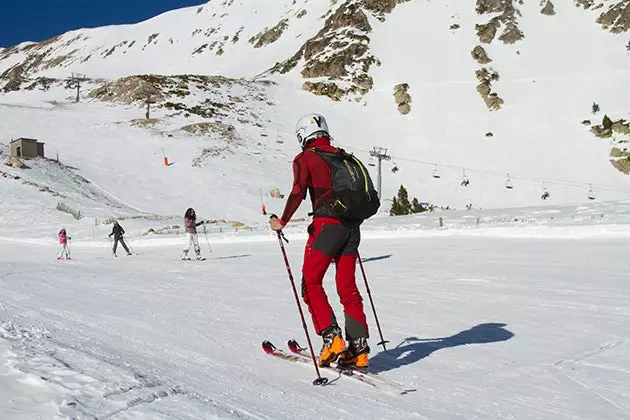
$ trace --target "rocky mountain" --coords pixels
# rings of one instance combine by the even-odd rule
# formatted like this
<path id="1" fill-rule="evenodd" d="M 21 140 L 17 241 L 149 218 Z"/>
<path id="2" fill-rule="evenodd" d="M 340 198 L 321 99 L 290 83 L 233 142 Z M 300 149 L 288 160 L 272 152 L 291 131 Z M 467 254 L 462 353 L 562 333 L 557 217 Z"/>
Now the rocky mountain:
<path id="1" fill-rule="evenodd" d="M 391 196 L 402 182 L 426 194 L 427 201 L 446 204 L 525 205 L 538 195 L 536 191 L 554 184 L 570 189 L 559 195 L 575 202 L 593 182 L 618 190 L 609 197 L 625 197 L 628 179 L 619 172 L 628 173 L 630 101 L 624 93 L 630 90 L 630 0 L 545 0 L 541 1 L 481 0 L 474 2 L 411 0 L 279 0 L 264 4 L 251 0 L 224 0 L 172 11 L 138 24 L 72 31 L 43 42 L 29 42 L 0 50 L 0 89 L 12 102 L 62 91 L 71 98 L 79 80 L 83 97 L 120 106 L 148 107 L 163 113 L 141 125 L 163 136 L 172 129 L 170 115 L 187 115 L 190 135 L 217 137 L 250 148 L 258 142 L 259 132 L 274 132 L 277 138 L 289 137 L 294 114 L 314 109 L 330 114 L 338 139 L 367 159 L 367 150 L 379 144 L 389 147 L 395 159 L 389 162 L 393 180 L 384 187 Z M 479 190 L 473 193 L 458 186 L 463 173 L 480 181 L 483 190 L 520 177 L 528 186 L 529 198 L 496 196 L 486 201 Z M 450 184 L 437 184 L 431 173 L 449 174 Z M 211 159 L 214 152 L 208 152 L 203 160 Z"/>

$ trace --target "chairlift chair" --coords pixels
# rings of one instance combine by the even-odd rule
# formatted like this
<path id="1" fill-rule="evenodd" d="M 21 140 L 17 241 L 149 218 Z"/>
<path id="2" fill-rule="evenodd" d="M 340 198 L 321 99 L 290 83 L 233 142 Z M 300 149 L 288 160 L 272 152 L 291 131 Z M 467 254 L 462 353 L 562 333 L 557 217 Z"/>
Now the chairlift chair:
<path id="1" fill-rule="evenodd" d="M 541 197 L 542 200 L 547 200 L 549 197 L 550 199 L 550 194 L 545 185 L 543 181 L 542 190 L 543 191 Z"/>
<path id="2" fill-rule="evenodd" d="M 509 173 L 507 175 L 507 180 L 505 182 L 505 188 L 510 190 L 514 188 Z"/>
<path id="3" fill-rule="evenodd" d="M 596 198 L 591 184 L 589 184 L 589 189 L 587 193 L 587 198 L 590 200 L 595 200 L 595 198 Z"/>
<path id="4" fill-rule="evenodd" d="M 464 171 L 463 169 L 463 175 L 462 179 L 461 186 L 466 187 L 468 187 L 470 183 L 470 181 L 466 175 L 465 169 Z"/>
<path id="5" fill-rule="evenodd" d="M 432 173 L 432 177 L 438 179 L 441 177 L 439 173 L 437 165 L 435 165 L 435 168 Z"/>
<path id="6" fill-rule="evenodd" d="M 369 160 L 368 161 L 368 166 L 370 166 L 374 167 L 376 165 L 374 156 L 370 156 Z"/>

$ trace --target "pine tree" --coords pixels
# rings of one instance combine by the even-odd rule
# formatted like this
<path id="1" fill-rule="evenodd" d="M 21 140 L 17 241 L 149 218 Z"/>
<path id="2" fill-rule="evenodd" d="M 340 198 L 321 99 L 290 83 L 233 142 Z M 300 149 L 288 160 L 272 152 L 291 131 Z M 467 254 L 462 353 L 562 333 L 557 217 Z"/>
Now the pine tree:
<path id="1" fill-rule="evenodd" d="M 411 213 L 411 205 L 408 198 L 408 193 L 406 189 L 405 189 L 403 185 L 401 185 L 398 194 L 398 200 L 401 208 L 402 214 L 406 215 Z"/>
<path id="2" fill-rule="evenodd" d="M 411 213 L 415 214 L 418 213 L 422 213 L 428 210 L 419 203 L 417 198 L 413 198 L 411 205 Z"/>
<path id="3" fill-rule="evenodd" d="M 598 103 L 593 102 L 592 107 L 592 113 L 595 114 L 600 111 L 600 107 Z"/>
<path id="4" fill-rule="evenodd" d="M 392 207 L 390 211 L 390 215 L 394 216 L 401 215 L 406 215 L 411 214 L 412 208 L 408 198 L 408 193 L 406 189 L 401 184 L 397 197 L 393 197 Z"/>
<path id="5" fill-rule="evenodd" d="M 392 205 L 390 211 L 390 216 L 393 216 L 402 215 L 400 205 L 396 197 L 394 197 L 392 203 Z"/>

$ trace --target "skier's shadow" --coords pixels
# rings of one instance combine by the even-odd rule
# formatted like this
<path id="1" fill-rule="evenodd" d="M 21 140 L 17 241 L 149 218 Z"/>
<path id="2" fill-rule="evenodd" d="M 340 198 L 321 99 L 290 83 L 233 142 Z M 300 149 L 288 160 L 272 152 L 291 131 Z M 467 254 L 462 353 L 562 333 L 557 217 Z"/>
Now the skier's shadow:
<path id="1" fill-rule="evenodd" d="M 379 353 L 370 359 L 370 371 L 375 373 L 388 371 L 417 362 L 429 356 L 434 352 L 442 349 L 471 344 L 478 344 L 491 343 L 510 340 L 515 334 L 504 328 L 507 324 L 499 323 L 487 323 L 478 325 L 449 337 L 429 339 L 422 339 L 415 337 L 411 337 L 407 338 L 396 347 Z"/>

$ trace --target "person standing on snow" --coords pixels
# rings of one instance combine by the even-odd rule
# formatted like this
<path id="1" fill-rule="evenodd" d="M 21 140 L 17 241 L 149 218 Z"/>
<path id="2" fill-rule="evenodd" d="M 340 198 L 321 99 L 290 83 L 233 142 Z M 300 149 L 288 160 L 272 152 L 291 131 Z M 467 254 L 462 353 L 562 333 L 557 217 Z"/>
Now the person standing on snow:
<path id="1" fill-rule="evenodd" d="M 190 260 L 188 253 L 191 247 L 193 247 L 196 254 L 198 261 L 202 258 L 200 253 L 201 249 L 199 245 L 198 239 L 198 235 L 196 227 L 206 223 L 204 221 L 196 222 L 196 214 L 194 208 L 188 208 L 185 214 L 184 220 L 185 222 L 185 228 L 187 243 L 188 241 L 186 248 L 184 248 L 183 253 L 181 257 L 182 260 Z"/>
<path id="2" fill-rule="evenodd" d="M 127 246 L 123 238 L 125 232 L 121 225 L 116 221 L 114 221 L 112 232 L 108 235 L 111 239 L 112 234 L 114 236 L 113 253 L 117 258 L 116 252 L 119 241 L 126 252 L 128 256 L 132 255 Z"/>
<path id="3" fill-rule="evenodd" d="M 65 259 L 69 261 L 70 257 L 68 249 L 68 237 L 65 228 L 62 228 L 58 233 L 59 245 L 60 243 L 61 247 L 59 254 L 58 252 L 57 260 L 62 260 L 65 253 Z"/>
<path id="4" fill-rule="evenodd" d="M 320 366 L 328 366 L 335 361 L 342 366 L 351 366 L 363 370 L 367 369 L 369 348 L 367 342 L 369 337 L 362 297 L 356 285 L 355 274 L 360 238 L 360 225 L 364 219 L 376 213 L 380 204 L 366 169 L 356 158 L 331 145 L 331 139 L 325 118 L 318 114 L 309 114 L 298 120 L 295 130 L 298 141 L 304 151 L 295 157 L 293 164 L 294 179 L 293 186 L 280 219 L 271 217 L 269 224 L 274 231 L 282 231 L 309 192 L 313 207 L 313 220 L 309 227 L 302 271 L 302 296 L 309 309 L 316 333 L 323 337 L 323 346 L 320 355 Z M 345 315 L 345 332 L 348 348 L 322 285 L 326 271 L 333 260 L 336 266 L 336 284 Z M 356 191 L 345 190 L 341 192 L 334 190 L 333 178 L 331 170 L 334 164 L 338 165 L 335 173 L 345 172 L 347 176 L 339 182 L 353 185 Z M 351 218 L 339 216 L 348 214 L 353 198 L 356 205 Z M 354 218 L 355 213 L 367 213 L 362 217 Z M 345 200 L 344 193 L 350 194 L 351 199 Z"/>

